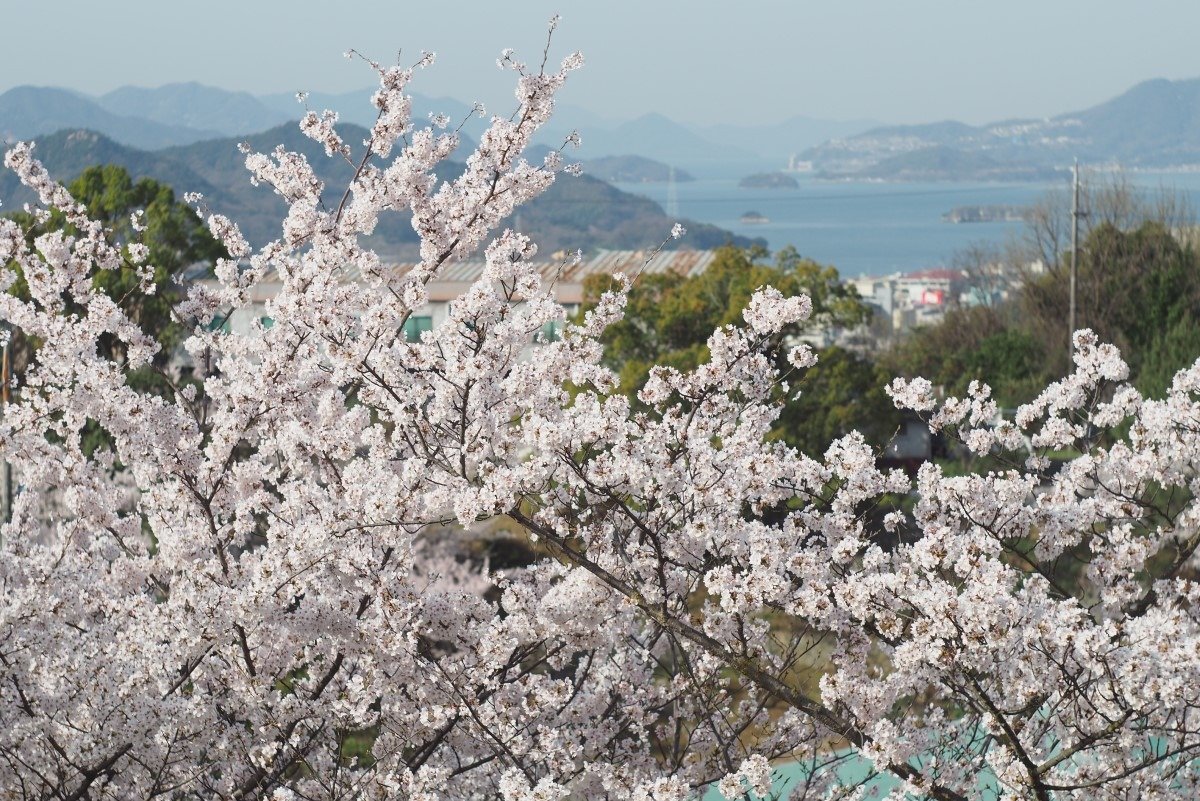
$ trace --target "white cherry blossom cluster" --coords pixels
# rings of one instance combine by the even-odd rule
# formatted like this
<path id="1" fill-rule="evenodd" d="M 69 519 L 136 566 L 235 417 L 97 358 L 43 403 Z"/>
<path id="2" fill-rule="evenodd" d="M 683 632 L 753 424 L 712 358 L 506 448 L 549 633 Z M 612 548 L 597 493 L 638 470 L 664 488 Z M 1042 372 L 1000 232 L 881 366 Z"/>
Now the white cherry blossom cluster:
<path id="1" fill-rule="evenodd" d="M 216 264 L 217 288 L 192 287 L 177 310 L 197 372 L 190 382 L 166 371 L 170 394 L 145 394 L 126 381 L 158 348 L 90 279 L 125 258 L 21 144 L 4 161 L 39 198 L 35 218 L 62 211 L 74 231 L 29 236 L 14 220 L 0 220 L 0 288 L 13 287 L 18 266 L 29 293 L 0 295 L 0 319 L 39 346 L 0 422 L 0 452 L 21 485 L 0 536 L 0 796 L 16 798 L 343 798 L 685 801 L 713 785 L 728 798 L 771 795 L 772 767 L 786 761 L 809 767 L 790 798 L 854 797 L 845 760 L 862 757 L 893 782 L 892 798 L 973 799 L 989 781 L 1008 798 L 1196 798 L 1200 773 L 1200 587 L 1191 577 L 1200 534 L 1200 364 L 1180 372 L 1165 399 L 1142 399 L 1114 349 L 1077 334 L 1077 370 L 1003 422 L 985 384 L 939 403 L 928 381 L 894 382 L 892 397 L 988 460 L 986 472 L 952 476 L 929 463 L 914 478 L 881 468 L 861 435 L 844 436 L 822 454 L 802 454 L 768 436 L 779 413 L 778 332 L 811 313 L 811 302 L 764 287 L 752 295 L 741 326 L 713 332 L 706 362 L 690 371 L 656 367 L 636 402 L 617 393 L 618 377 L 602 363 L 601 334 L 622 316 L 632 279 L 622 276 L 581 321 L 569 323 L 533 263 L 535 243 L 499 224 L 556 179 L 561 159 L 531 163 L 522 156 L 579 57 L 533 73 L 508 53 L 501 63 L 518 71 L 517 113 L 495 119 L 456 178 L 434 176 L 458 143 L 455 134 L 412 125 L 409 69 L 379 68 L 378 121 L 361 149 L 342 142 L 332 113 L 305 117 L 304 131 L 357 168 L 330 203 L 310 164 L 297 153 L 245 154 L 251 176 L 289 201 L 279 238 L 254 251 L 225 216 L 207 216 L 232 257 Z M 488 266 L 437 328 L 409 341 L 403 325 L 426 300 L 425 284 L 482 246 Z M 408 212 L 421 239 L 421 264 L 397 275 L 361 243 L 382 214 Z M 271 270 L 280 277 L 269 328 L 227 334 L 211 323 L 250 305 L 253 288 Z M 529 556 L 500 569 L 462 543 L 519 542 Z M 126 343 L 126 362 L 112 362 L 96 344 L 114 337 Z M 1047 454 L 1068 447 L 1081 454 L 1051 475 Z M 546 322 L 562 325 L 562 338 L 527 349 Z M 812 366 L 813 353 L 795 348 L 791 365 Z M 112 446 L 85 445 L 98 429 Z"/>

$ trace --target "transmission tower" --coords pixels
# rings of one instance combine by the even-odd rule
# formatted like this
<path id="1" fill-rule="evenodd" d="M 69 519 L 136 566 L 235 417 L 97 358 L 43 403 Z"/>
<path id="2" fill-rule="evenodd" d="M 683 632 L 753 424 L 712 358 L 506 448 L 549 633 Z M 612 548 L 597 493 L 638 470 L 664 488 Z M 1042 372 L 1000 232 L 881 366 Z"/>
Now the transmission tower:
<path id="1" fill-rule="evenodd" d="M 665 212 L 668 217 L 674 219 L 678 219 L 679 215 L 678 198 L 675 177 L 675 168 L 670 165 L 669 170 L 667 192 L 667 197 L 665 207 Z"/>

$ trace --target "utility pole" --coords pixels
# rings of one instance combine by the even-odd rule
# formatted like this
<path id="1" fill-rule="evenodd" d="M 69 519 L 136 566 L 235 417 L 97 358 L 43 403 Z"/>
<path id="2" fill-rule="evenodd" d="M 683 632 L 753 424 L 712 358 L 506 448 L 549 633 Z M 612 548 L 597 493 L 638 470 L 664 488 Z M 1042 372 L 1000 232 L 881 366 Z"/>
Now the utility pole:
<path id="1" fill-rule="evenodd" d="M 1079 193 L 1080 189 L 1079 178 L 1078 159 L 1075 160 L 1072 172 L 1073 177 L 1072 224 L 1071 257 L 1069 282 L 1068 353 L 1069 357 L 1068 372 L 1072 372 L 1074 368 L 1074 351 L 1073 336 L 1076 329 L 1076 301 L 1077 267 L 1079 254 L 1078 243 L 1079 220 L 1082 215 L 1079 209 Z"/>

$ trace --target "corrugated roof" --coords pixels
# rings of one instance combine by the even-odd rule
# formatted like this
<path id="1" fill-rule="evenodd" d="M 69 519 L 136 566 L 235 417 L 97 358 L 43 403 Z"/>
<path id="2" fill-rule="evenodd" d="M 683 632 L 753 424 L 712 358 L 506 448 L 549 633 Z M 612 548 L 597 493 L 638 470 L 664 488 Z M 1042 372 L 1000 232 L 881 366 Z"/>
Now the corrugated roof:
<path id="1" fill-rule="evenodd" d="M 533 263 L 546 283 L 553 285 L 553 293 L 557 302 L 568 305 L 583 302 L 583 282 L 591 275 L 610 276 L 616 273 L 631 275 L 642 273 L 656 274 L 673 273 L 684 276 L 695 276 L 707 269 L 716 257 L 715 251 L 705 250 L 664 251 L 650 257 L 652 252 L 603 250 L 575 265 L 568 259 L 538 260 Z M 482 275 L 485 264 L 482 259 L 471 259 L 445 266 L 426 287 L 430 299 L 435 302 L 446 302 L 458 297 Z M 254 301 L 262 302 L 278 293 L 279 277 L 272 270 L 255 287 L 251 294 Z M 415 268 L 415 262 L 381 264 L 382 271 L 399 277 Z M 339 280 L 349 282 L 362 280 L 359 265 L 348 265 L 340 272 Z"/>
<path id="2" fill-rule="evenodd" d="M 645 273 L 673 273 L 686 276 L 693 276 L 705 271 L 715 258 L 715 250 L 689 250 L 663 251 L 651 256 L 650 252 L 638 250 L 603 250 L 573 266 L 571 259 L 537 260 L 533 265 L 547 281 L 557 279 L 558 284 L 581 284 L 590 275 L 611 275 L 619 272 L 628 274 Z M 442 267 L 432 284 L 469 284 L 479 279 L 486 263 L 481 259 L 470 259 Z M 383 264 L 384 271 L 400 275 L 407 273 L 417 265 L 413 262 Z M 361 276 L 357 266 L 350 266 L 343 272 L 346 280 L 358 280 Z M 274 279 L 273 275 L 266 278 L 268 282 Z"/>

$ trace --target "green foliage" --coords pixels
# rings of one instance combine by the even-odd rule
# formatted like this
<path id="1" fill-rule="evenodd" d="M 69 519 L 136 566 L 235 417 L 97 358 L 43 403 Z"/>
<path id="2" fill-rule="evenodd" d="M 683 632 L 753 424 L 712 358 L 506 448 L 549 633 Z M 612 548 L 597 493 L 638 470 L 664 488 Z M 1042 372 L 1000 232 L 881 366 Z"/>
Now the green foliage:
<path id="1" fill-rule="evenodd" d="M 1160 337 L 1186 315 L 1192 314 L 1200 299 L 1200 261 L 1192 249 L 1183 245 L 1161 222 L 1145 222 L 1132 230 L 1124 230 L 1109 222 L 1096 227 L 1083 243 L 1077 274 L 1077 328 L 1092 328 L 1102 340 L 1120 346 L 1136 377 L 1141 367 L 1141 361 Z M 1027 328 L 1043 338 L 1061 344 L 1061 354 L 1052 351 L 1059 372 L 1065 368 L 1069 306 L 1069 279 L 1067 269 L 1054 271 L 1024 285 L 1020 297 L 1020 308 Z"/>
<path id="2" fill-rule="evenodd" d="M 991 385 L 997 402 L 1003 407 L 1013 407 L 1032 399 L 1046 383 L 1047 377 L 1044 372 L 1044 345 L 1028 332 L 1016 329 L 1005 329 L 983 339 L 975 350 L 963 356 L 964 371 L 956 386 L 956 391 L 962 393 L 973 379 Z"/>
<path id="3" fill-rule="evenodd" d="M 1195 324 L 1200 310 L 1200 257 L 1159 222 L 1145 222 L 1128 231 L 1107 222 L 1096 227 L 1085 240 L 1077 276 L 1077 328 L 1092 328 L 1102 340 L 1118 345 L 1130 366 L 1132 380 L 1145 393 L 1162 396 L 1176 371 L 1200 358 L 1200 331 Z M 976 307 L 951 310 L 940 324 L 918 330 L 883 358 L 890 371 L 905 376 L 922 375 L 956 395 L 963 394 L 972 378 L 989 382 L 1001 407 L 1012 407 L 1030 400 L 1041 386 L 1065 373 L 1069 311 L 1069 271 L 1060 269 L 1027 282 L 1008 309 Z"/>
<path id="4" fill-rule="evenodd" d="M 1176 322 L 1156 338 L 1142 359 L 1140 369 L 1135 382 L 1139 390 L 1148 397 L 1162 398 L 1171 385 L 1174 374 L 1181 368 L 1194 363 L 1200 356 L 1200 325 L 1191 310 L 1179 315 Z"/>
<path id="5" fill-rule="evenodd" d="M 183 268 L 198 262 L 210 263 L 223 254 L 223 250 L 191 209 L 177 202 L 171 188 L 152 179 L 142 178 L 135 182 L 124 168 L 114 165 L 88 167 L 68 188 L 72 195 L 85 206 L 92 219 L 102 222 L 109 231 L 109 241 L 122 247 L 138 239 L 149 248 L 149 262 L 154 268 L 155 294 L 149 296 L 137 290 L 138 280 L 135 266 L 127 261 L 119 270 L 96 272 L 93 285 L 115 300 L 131 318 L 168 348 L 179 340 L 179 329 L 171 320 L 170 310 L 179 297 L 179 290 L 172 280 Z M 29 243 L 46 231 L 63 229 L 72 234 L 72 227 L 56 211 L 46 224 L 37 224 L 24 212 L 12 216 L 24 225 Z M 141 235 L 134 231 L 130 215 L 139 209 L 145 212 L 142 222 L 146 229 Z M 22 276 L 10 291 L 25 296 L 28 290 Z M 20 270 L 14 263 L 10 268 Z"/>
<path id="6" fill-rule="evenodd" d="M 182 330 L 171 318 L 171 310 L 181 294 L 171 279 L 189 265 L 199 262 L 211 263 L 225 253 L 191 209 L 177 202 L 171 188 L 147 177 L 134 182 L 123 168 L 112 165 L 88 167 L 70 186 L 71 193 L 87 207 L 90 216 L 110 229 L 116 242 L 128 242 L 136 237 L 130 215 L 137 209 L 145 209 L 143 224 L 146 228 L 139 239 L 149 247 L 149 263 L 154 266 L 155 294 L 149 296 L 137 291 L 138 281 L 135 270 L 128 265 L 117 271 L 97 273 L 94 285 L 118 302 L 130 317 L 164 345 L 158 357 L 164 360 L 180 339 Z"/>
<path id="7" fill-rule="evenodd" d="M 818 364 L 804 372 L 803 380 L 793 382 L 800 390 L 799 395 L 784 405 L 778 433 L 791 444 L 811 455 L 821 455 L 833 440 L 856 430 L 863 434 L 867 441 L 878 446 L 886 444 L 891 438 L 900 422 L 900 415 L 883 389 L 890 377 L 876 364 L 842 348 L 830 347 L 819 351 Z"/>
<path id="8" fill-rule="evenodd" d="M 1045 345 L 1036 336 L 1012 323 L 1001 312 L 989 307 L 978 306 L 950 310 L 939 324 L 918 329 L 883 357 L 882 362 L 889 374 L 908 377 L 923 376 L 953 395 L 964 395 L 972 380 L 980 380 L 992 386 L 994 395 L 1001 406 L 1011 407 L 1030 400 L 1051 376 L 1046 372 Z"/>
<path id="9" fill-rule="evenodd" d="M 829 325 L 852 327 L 870 320 L 871 312 L 853 289 L 842 284 L 836 270 L 801 257 L 792 247 L 782 250 L 769 263 L 765 249 L 722 247 L 704 273 L 689 278 L 673 274 L 642 275 L 630 294 L 625 318 L 605 332 L 606 363 L 620 374 L 621 391 L 633 397 L 644 384 L 650 367 L 657 363 L 688 371 L 708 359 L 707 339 L 716 328 L 726 325 L 744 326 L 742 312 L 755 289 L 771 284 L 786 295 L 807 294 L 813 301 L 813 318 L 802 327 L 794 326 L 780 334 L 774 352 L 783 371 L 792 369 L 785 362 L 787 340 L 804 330 Z M 882 391 L 884 376 L 867 361 L 834 347 L 819 354 L 822 361 L 802 378 L 800 399 L 787 401 L 775 435 L 816 454 L 823 452 L 831 440 L 856 428 L 882 446 L 896 425 L 895 411 Z M 594 276 L 585 281 L 583 314 L 609 286 L 609 278 Z"/>
<path id="10" fill-rule="evenodd" d="M 1134 231 L 1125 233 L 1110 225 L 1099 228 L 1088 238 L 1086 270 L 1090 279 L 1100 287 L 1096 306 L 1089 316 L 1110 322 L 1113 339 L 1124 346 L 1132 366 L 1171 328 L 1191 312 L 1200 296 L 1200 264 L 1191 248 L 1186 248 L 1159 223 L 1147 223 Z M 1106 307 L 1111 314 L 1101 316 Z"/>
<path id="11" fill-rule="evenodd" d="M 163 392 L 166 388 L 159 372 L 185 332 L 172 318 L 171 312 L 181 293 L 173 278 L 184 269 L 197 262 L 210 264 L 225 253 L 193 211 L 177 201 L 171 188 L 147 177 L 134 181 L 125 169 L 117 165 L 89 166 L 68 188 L 72 195 L 86 207 L 91 218 L 102 222 L 109 230 L 110 243 L 124 247 L 139 240 L 149 248 L 149 262 L 154 268 L 155 293 L 149 296 L 139 290 L 136 268 L 128 261 L 118 270 L 95 273 L 93 285 L 113 299 L 134 322 L 163 345 L 152 366 L 127 373 L 130 385 L 143 391 Z M 29 242 L 48 230 L 73 230 L 57 211 L 45 224 L 37 224 L 29 214 L 19 213 L 12 215 L 24 228 Z M 14 371 L 19 375 L 26 368 L 39 344 L 15 330 L 11 346 Z M 101 353 L 119 363 L 125 358 L 121 344 L 110 336 L 97 343 Z M 95 447 L 108 439 L 106 433 L 93 426 L 88 447 Z M 21 274 L 9 292 L 28 298 L 28 288 Z M 147 228 L 140 234 L 133 229 L 131 214 L 140 209 L 145 212 L 140 223 Z M 20 272 L 15 262 L 7 266 Z"/>
<path id="12" fill-rule="evenodd" d="M 767 251 L 757 247 L 745 249 L 727 246 L 718 249 L 714 260 L 703 273 L 690 277 L 668 274 L 643 275 L 630 294 L 626 318 L 608 331 L 604 338 L 609 365 L 629 375 L 621 390 L 633 393 L 643 385 L 650 365 L 657 362 L 688 370 L 707 358 L 706 340 L 715 328 L 728 324 L 743 325 L 742 311 L 757 287 L 772 285 L 786 295 L 807 294 L 813 299 L 813 317 L 806 325 L 811 328 L 827 323 L 852 327 L 868 320 L 871 312 L 852 289 L 840 283 L 836 270 L 800 257 L 792 247 L 781 251 L 773 264 L 761 262 Z M 609 288 L 609 278 L 593 275 L 584 283 L 584 313 L 591 308 L 602 292 Z M 782 335 L 797 334 L 800 329 L 792 327 Z M 634 371 L 634 363 L 644 365 Z"/>

